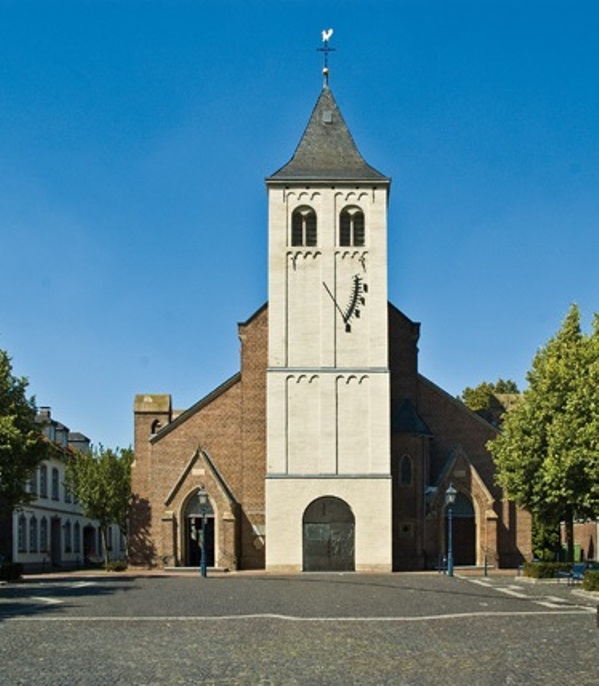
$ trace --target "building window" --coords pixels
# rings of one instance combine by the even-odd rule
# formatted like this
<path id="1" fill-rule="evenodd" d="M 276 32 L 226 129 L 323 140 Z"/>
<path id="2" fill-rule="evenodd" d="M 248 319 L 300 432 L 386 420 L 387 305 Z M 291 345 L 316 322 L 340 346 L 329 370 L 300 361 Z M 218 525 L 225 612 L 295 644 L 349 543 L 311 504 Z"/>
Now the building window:
<path id="1" fill-rule="evenodd" d="M 47 467 L 44 463 L 40 468 L 39 491 L 39 495 L 43 498 L 47 498 L 48 494 L 48 474 Z"/>
<path id="2" fill-rule="evenodd" d="M 70 522 L 66 522 L 64 526 L 64 549 L 65 553 L 72 553 L 72 531 Z"/>
<path id="3" fill-rule="evenodd" d="M 40 535 L 39 546 L 40 552 L 48 552 L 48 521 L 46 517 L 42 517 L 40 521 Z"/>
<path id="4" fill-rule="evenodd" d="M 63 490 L 64 502 L 67 503 L 71 503 L 72 501 L 72 495 L 66 483 L 64 483 L 63 486 Z"/>
<path id="5" fill-rule="evenodd" d="M 46 437 L 52 442 L 55 442 L 55 436 L 56 428 L 54 423 L 52 422 L 51 422 L 47 424 L 46 425 L 43 432 Z"/>
<path id="6" fill-rule="evenodd" d="M 27 550 L 27 533 L 26 529 L 27 525 L 27 521 L 25 515 L 20 515 L 18 521 L 18 534 L 17 538 L 18 552 L 25 553 Z"/>
<path id="7" fill-rule="evenodd" d="M 81 531 L 79 522 L 75 522 L 74 529 L 73 538 L 74 536 L 73 545 L 73 550 L 76 554 L 81 552 Z"/>
<path id="8" fill-rule="evenodd" d="M 307 206 L 301 206 L 294 210 L 292 216 L 292 233 L 291 242 L 292 246 L 317 246 L 317 220 L 315 211 L 311 208 Z"/>
<path id="9" fill-rule="evenodd" d="M 412 461 L 410 457 L 406 455 L 404 455 L 401 460 L 400 467 L 400 484 L 404 486 L 412 486 Z"/>
<path id="10" fill-rule="evenodd" d="M 356 246 L 360 247 L 365 245 L 365 225 L 364 214 L 360 208 L 352 206 L 343 209 L 340 214 L 340 225 L 339 242 L 341 246 Z"/>
<path id="11" fill-rule="evenodd" d="M 51 487 L 52 491 L 52 500 L 59 500 L 59 470 L 56 468 L 52 468 L 52 483 Z"/>
<path id="12" fill-rule="evenodd" d="M 38 552 L 38 527 L 37 518 L 34 516 L 32 516 L 29 521 L 29 552 L 34 553 Z"/>
<path id="13" fill-rule="evenodd" d="M 37 473 L 35 470 L 34 472 L 31 476 L 28 482 L 28 487 L 27 489 L 29 493 L 33 495 L 37 495 Z"/>

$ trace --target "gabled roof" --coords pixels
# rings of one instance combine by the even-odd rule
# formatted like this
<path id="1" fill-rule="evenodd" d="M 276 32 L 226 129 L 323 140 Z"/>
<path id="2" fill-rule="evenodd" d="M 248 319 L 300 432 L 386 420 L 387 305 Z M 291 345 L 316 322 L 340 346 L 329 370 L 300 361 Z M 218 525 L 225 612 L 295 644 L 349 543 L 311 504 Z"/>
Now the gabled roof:
<path id="1" fill-rule="evenodd" d="M 291 160 L 267 179 L 267 182 L 280 181 L 375 181 L 388 184 L 391 180 L 367 164 L 358 150 L 329 87 L 325 84 L 317 101 L 305 131 Z"/>
<path id="2" fill-rule="evenodd" d="M 204 407 L 214 401 L 214 400 L 240 381 L 241 377 L 241 373 L 237 372 L 206 396 L 184 411 L 163 427 L 155 434 L 150 437 L 150 443 L 154 444 L 170 433 L 176 428 L 181 425 Z"/>
<path id="3" fill-rule="evenodd" d="M 164 503 L 167 508 L 170 505 L 194 466 L 199 463 L 208 469 L 223 494 L 230 505 L 234 505 L 237 501 L 225 481 L 207 452 L 203 448 L 198 447 L 185 467 L 169 493 Z"/>

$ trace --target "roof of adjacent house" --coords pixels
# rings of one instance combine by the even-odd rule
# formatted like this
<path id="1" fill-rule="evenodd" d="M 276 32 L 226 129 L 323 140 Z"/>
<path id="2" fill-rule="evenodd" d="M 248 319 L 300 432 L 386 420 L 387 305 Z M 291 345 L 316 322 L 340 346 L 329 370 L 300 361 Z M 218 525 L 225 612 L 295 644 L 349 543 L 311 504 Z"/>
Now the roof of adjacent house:
<path id="1" fill-rule="evenodd" d="M 358 149 L 338 107 L 332 92 L 326 83 L 321 92 L 304 133 L 290 161 L 269 177 L 266 181 L 373 181 L 389 183 L 390 179 L 366 163 Z"/>

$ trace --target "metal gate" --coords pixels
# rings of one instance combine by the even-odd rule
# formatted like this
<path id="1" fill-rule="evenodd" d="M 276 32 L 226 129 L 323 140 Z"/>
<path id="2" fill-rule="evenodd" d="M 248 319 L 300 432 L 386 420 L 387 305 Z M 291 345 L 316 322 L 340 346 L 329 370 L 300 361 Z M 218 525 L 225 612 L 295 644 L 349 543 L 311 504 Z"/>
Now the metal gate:
<path id="1" fill-rule="evenodd" d="M 304 512 L 303 521 L 303 571 L 354 571 L 355 567 L 354 555 L 355 523 L 354 516 L 349 505 L 339 498 L 330 496 L 320 498 L 312 502 Z"/>

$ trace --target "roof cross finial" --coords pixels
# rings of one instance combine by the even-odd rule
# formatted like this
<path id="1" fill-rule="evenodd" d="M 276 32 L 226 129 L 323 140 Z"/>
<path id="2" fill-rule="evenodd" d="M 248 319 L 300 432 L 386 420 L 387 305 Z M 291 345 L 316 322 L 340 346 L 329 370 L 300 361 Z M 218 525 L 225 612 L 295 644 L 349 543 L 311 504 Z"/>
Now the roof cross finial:
<path id="1" fill-rule="evenodd" d="M 328 54 L 336 49 L 329 47 L 329 41 L 333 34 L 333 30 L 331 27 L 330 29 L 322 31 L 322 35 L 323 47 L 317 49 L 318 51 L 323 52 L 324 60 L 323 73 L 324 81 L 324 85 L 328 86 L 329 77 Z"/>

